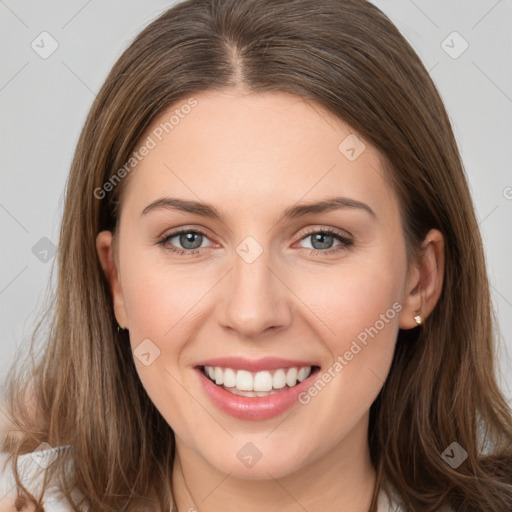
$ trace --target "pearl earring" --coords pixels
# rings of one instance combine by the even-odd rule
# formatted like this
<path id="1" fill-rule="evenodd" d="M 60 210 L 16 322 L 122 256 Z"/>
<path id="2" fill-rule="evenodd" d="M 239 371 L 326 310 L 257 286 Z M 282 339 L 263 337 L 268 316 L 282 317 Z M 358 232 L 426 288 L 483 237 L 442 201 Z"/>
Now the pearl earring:
<path id="1" fill-rule="evenodd" d="M 417 324 L 417 325 L 421 325 L 422 323 L 422 318 L 420 314 L 419 314 L 415 316 L 414 319 Z"/>

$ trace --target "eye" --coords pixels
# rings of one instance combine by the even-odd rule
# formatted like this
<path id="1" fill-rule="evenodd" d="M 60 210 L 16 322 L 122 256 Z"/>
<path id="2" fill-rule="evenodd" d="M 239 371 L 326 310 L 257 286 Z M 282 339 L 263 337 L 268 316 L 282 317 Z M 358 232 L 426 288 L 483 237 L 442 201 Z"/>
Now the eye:
<path id="1" fill-rule="evenodd" d="M 166 235 L 157 243 L 170 251 L 182 255 L 188 255 L 200 253 L 202 248 L 209 247 L 202 244 L 208 238 L 206 233 L 197 229 L 191 229 L 183 228 Z M 310 255 L 329 254 L 348 248 L 354 244 L 352 239 L 330 228 L 310 230 L 299 241 L 311 239 Z M 337 239 L 338 245 L 332 245 Z"/>
<path id="2" fill-rule="evenodd" d="M 310 255 L 325 254 L 330 254 L 347 248 L 353 245 L 353 240 L 350 238 L 330 228 L 324 228 L 309 231 L 301 239 L 301 241 L 309 239 L 311 240 L 311 248 Z M 337 240 L 339 244 L 333 247 L 333 243 Z"/>
<path id="3" fill-rule="evenodd" d="M 195 229 L 193 230 L 184 228 L 164 236 L 161 240 L 158 241 L 158 244 L 173 252 L 180 254 L 194 254 L 200 252 L 200 248 L 205 247 L 201 245 L 207 237 L 207 234 L 200 230 Z M 176 244 L 180 244 L 182 248 L 176 246 Z M 174 243 L 172 241 L 176 239 Z"/>

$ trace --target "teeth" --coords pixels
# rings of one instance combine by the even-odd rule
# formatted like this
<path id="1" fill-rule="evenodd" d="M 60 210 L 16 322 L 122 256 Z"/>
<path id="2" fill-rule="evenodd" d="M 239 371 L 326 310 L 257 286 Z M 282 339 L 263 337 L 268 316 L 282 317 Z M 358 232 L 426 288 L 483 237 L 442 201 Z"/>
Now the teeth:
<path id="1" fill-rule="evenodd" d="M 272 380 L 272 387 L 276 389 L 282 389 L 287 384 L 285 371 L 282 369 L 278 369 L 274 374 Z"/>
<path id="2" fill-rule="evenodd" d="M 311 374 L 311 367 L 300 367 L 284 368 L 271 371 L 250 372 L 245 370 L 236 370 L 227 368 L 204 366 L 204 373 L 213 381 L 218 385 L 228 389 L 232 392 L 243 396 L 266 396 L 286 387 L 292 387 L 306 379 Z"/>
<path id="3" fill-rule="evenodd" d="M 257 372 L 254 378 L 253 385 L 253 389 L 256 391 L 270 391 L 273 386 L 273 377 L 269 371 L 260 371 L 262 372 Z"/>
<path id="4" fill-rule="evenodd" d="M 289 369 L 286 375 L 286 381 L 287 385 L 291 387 L 296 384 L 297 380 L 298 371 L 295 367 Z"/>
<path id="5" fill-rule="evenodd" d="M 298 371 L 298 375 L 297 377 L 299 381 L 300 382 L 301 382 L 307 378 L 310 375 L 311 371 L 311 367 L 303 367 Z"/>
<path id="6" fill-rule="evenodd" d="M 247 371 L 243 370 L 238 370 L 236 377 L 236 388 L 243 391 L 254 391 L 253 384 L 253 377 L 251 373 Z M 219 368 L 220 372 L 222 370 Z"/>
<path id="7" fill-rule="evenodd" d="M 224 371 L 224 385 L 225 387 L 229 387 L 231 388 L 236 386 L 236 373 L 230 368 L 226 368 Z M 210 371 L 207 372 L 210 374 Z"/>

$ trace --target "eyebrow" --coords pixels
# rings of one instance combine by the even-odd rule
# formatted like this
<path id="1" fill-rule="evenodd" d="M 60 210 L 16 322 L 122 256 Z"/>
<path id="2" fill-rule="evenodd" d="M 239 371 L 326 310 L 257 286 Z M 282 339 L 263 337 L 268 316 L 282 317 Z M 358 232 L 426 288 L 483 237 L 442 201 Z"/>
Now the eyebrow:
<path id="1" fill-rule="evenodd" d="M 359 209 L 368 213 L 375 219 L 377 214 L 367 204 L 360 201 L 345 197 L 332 197 L 321 201 L 301 204 L 292 206 L 286 209 L 279 218 L 279 221 L 301 217 L 310 214 L 324 213 L 332 210 L 350 208 Z M 223 222 L 223 214 L 212 205 L 207 203 L 176 198 L 168 197 L 163 197 L 154 201 L 144 208 L 141 214 L 142 217 L 155 210 L 166 209 L 180 211 L 194 214 L 218 220 Z"/>

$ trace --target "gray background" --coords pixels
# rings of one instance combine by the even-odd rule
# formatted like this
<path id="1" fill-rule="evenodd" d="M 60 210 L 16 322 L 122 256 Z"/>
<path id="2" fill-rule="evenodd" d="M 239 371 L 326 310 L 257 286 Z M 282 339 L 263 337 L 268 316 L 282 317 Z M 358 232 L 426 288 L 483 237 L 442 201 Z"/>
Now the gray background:
<path id="1" fill-rule="evenodd" d="M 0 0 L 0 119 L 2 123 L 0 161 L 0 219 L 2 234 L 0 277 L 0 379 L 4 376 L 17 348 L 28 336 L 44 300 L 54 260 L 52 250 L 57 242 L 65 181 L 78 135 L 94 97 L 116 59 L 140 30 L 173 2 L 161 0 L 141 1 L 101 0 L 29 1 Z M 510 226 L 512 218 L 512 174 L 510 170 L 510 147 L 512 139 L 512 29 L 512 0 L 375 0 L 376 4 L 391 18 L 419 54 L 439 89 L 452 121 L 470 183 L 484 240 L 494 303 L 500 325 L 499 354 L 502 375 L 501 384 L 508 399 L 512 402 L 512 239 Z M 44 55 L 58 44 L 52 55 Z"/>

